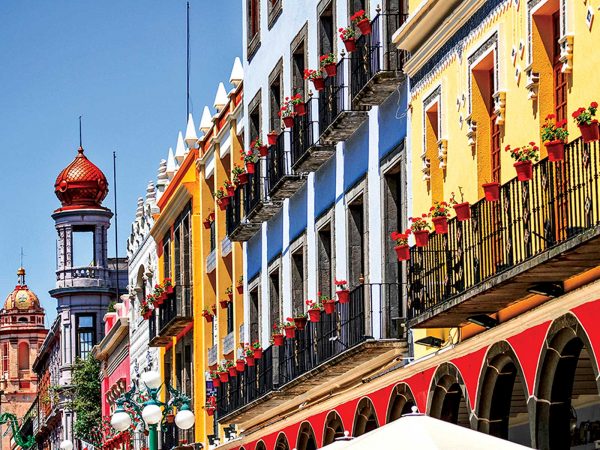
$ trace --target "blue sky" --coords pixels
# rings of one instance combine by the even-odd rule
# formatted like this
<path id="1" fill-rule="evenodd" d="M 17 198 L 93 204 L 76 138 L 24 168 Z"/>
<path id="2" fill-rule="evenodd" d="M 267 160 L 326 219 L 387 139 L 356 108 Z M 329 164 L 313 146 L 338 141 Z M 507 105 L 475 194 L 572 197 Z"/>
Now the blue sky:
<path id="1" fill-rule="evenodd" d="M 78 145 L 78 116 L 83 115 L 83 143 L 88 157 L 105 172 L 112 187 L 112 151 L 118 153 L 119 227 L 120 255 L 125 255 L 125 244 L 135 212 L 137 197 L 144 195 L 148 181 L 155 179 L 159 160 L 166 157 L 169 146 L 175 146 L 178 131 L 186 126 L 186 95 L 185 0 L 30 0 L 1 0 L 0 6 L 0 151 L 3 161 L 0 232 L 0 295 L 3 299 L 15 286 L 20 247 L 24 247 L 28 283 L 41 299 L 51 321 L 55 316 L 55 302 L 47 293 L 55 284 L 55 232 L 50 213 L 60 205 L 52 190 L 56 176 L 75 156 Z M 197 126 L 204 104 L 212 105 L 219 81 L 228 81 L 234 58 L 241 55 L 241 4 L 239 0 L 212 1 L 191 0 L 191 90 L 192 108 Z M 110 234 L 110 256 L 114 255 L 114 225 Z M 112 191 L 104 204 L 113 209 Z"/>

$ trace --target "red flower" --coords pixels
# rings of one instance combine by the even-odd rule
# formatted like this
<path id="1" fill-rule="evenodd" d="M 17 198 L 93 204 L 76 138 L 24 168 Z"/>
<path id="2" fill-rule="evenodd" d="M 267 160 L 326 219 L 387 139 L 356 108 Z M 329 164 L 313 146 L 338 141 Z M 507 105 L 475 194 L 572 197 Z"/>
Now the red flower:
<path id="1" fill-rule="evenodd" d="M 597 109 L 598 107 L 598 103 L 594 101 L 595 102 L 591 102 L 591 105 L 590 103 L 591 108 Z"/>
<path id="2" fill-rule="evenodd" d="M 556 117 L 555 114 L 548 114 L 546 118 L 546 120 L 550 120 L 555 118 Z"/>

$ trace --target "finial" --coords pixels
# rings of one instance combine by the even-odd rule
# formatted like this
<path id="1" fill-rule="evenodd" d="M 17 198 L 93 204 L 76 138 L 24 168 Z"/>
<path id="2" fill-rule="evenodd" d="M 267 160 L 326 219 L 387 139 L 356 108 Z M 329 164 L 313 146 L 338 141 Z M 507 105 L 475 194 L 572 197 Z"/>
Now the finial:
<path id="1" fill-rule="evenodd" d="M 376 13 L 379 14 L 380 14 L 382 10 L 380 4 L 377 4 L 376 9 Z"/>
<path id="2" fill-rule="evenodd" d="M 80 114 L 79 119 L 79 150 L 80 154 L 83 150 L 82 141 L 82 117 Z"/>
<path id="3" fill-rule="evenodd" d="M 26 284 L 25 279 L 25 275 L 26 273 L 24 267 L 21 265 L 17 271 L 18 279 L 18 280 L 17 284 L 20 286 L 25 286 Z"/>
<path id="4" fill-rule="evenodd" d="M 412 414 L 418 414 L 418 407 L 415 405 L 414 404 L 411 408 Z"/>
<path id="5" fill-rule="evenodd" d="M 153 181 L 149 181 L 146 191 L 146 197 L 147 201 L 152 202 L 154 202 L 156 198 L 156 193 L 155 186 Z"/>
<path id="6" fill-rule="evenodd" d="M 143 205 L 144 201 L 142 197 L 139 197 L 137 203 L 136 218 L 141 218 L 143 215 Z"/>

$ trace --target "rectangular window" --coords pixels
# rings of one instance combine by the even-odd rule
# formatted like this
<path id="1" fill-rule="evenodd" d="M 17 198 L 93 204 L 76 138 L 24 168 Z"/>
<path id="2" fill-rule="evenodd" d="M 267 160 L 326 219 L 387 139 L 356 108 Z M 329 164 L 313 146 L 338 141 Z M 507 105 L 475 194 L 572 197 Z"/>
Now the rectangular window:
<path id="1" fill-rule="evenodd" d="M 360 10 L 364 10 L 368 12 L 368 6 L 366 0 L 348 0 L 348 5 L 349 17 L 353 15 L 355 13 Z"/>
<path id="2" fill-rule="evenodd" d="M 281 128 L 281 120 L 278 114 L 281 108 L 282 86 L 282 68 L 283 62 L 280 60 L 276 67 L 269 76 L 269 112 L 270 118 L 269 131 L 273 130 L 279 132 Z"/>
<path id="3" fill-rule="evenodd" d="M 170 231 L 165 236 L 163 240 L 163 272 L 165 278 L 171 278 L 171 269 L 170 246 Z"/>
<path id="4" fill-rule="evenodd" d="M 251 142 L 261 135 L 261 92 L 260 89 L 255 96 L 250 102 L 248 108 L 249 112 L 249 138 Z"/>
<path id="5" fill-rule="evenodd" d="M 319 15 L 318 28 L 318 33 L 319 55 L 323 55 L 334 51 L 335 45 L 335 31 L 334 27 L 335 21 L 333 12 L 335 7 L 333 1 L 330 1 L 322 10 Z"/>
<path id="6" fill-rule="evenodd" d="M 95 315 L 78 315 L 76 318 L 76 329 L 77 351 L 77 355 L 82 359 L 86 359 L 90 353 L 93 347 L 96 343 L 95 328 Z"/>
<path id="7" fill-rule="evenodd" d="M 361 195 L 348 206 L 348 238 L 349 250 L 348 254 L 349 270 L 349 279 L 348 281 L 350 286 L 356 286 L 360 284 L 365 272 L 365 263 L 366 259 L 365 250 L 365 242 L 364 211 L 363 199 Z"/>
<path id="8" fill-rule="evenodd" d="M 253 57 L 260 44 L 260 0 L 246 0 L 247 28 L 247 56 L 249 61 Z"/>
<path id="9" fill-rule="evenodd" d="M 280 284 L 279 271 L 276 269 L 270 274 L 269 279 L 270 316 L 270 327 L 277 323 L 280 323 L 281 319 L 281 312 L 280 289 Z"/>
<path id="10" fill-rule="evenodd" d="M 274 24 L 277 20 L 281 13 L 282 9 L 282 0 L 267 0 L 268 8 L 268 28 L 270 29 Z"/>
<path id="11" fill-rule="evenodd" d="M 562 73 L 562 68 L 563 64 L 560 60 L 561 46 L 559 42 L 561 33 L 560 24 L 560 11 L 556 11 L 552 16 L 553 46 L 554 97 L 554 102 L 556 114 L 556 120 L 559 121 L 567 119 L 567 104 L 568 74 Z"/>
<path id="12" fill-rule="evenodd" d="M 304 257 L 304 248 L 302 246 L 292 254 L 292 310 L 293 314 L 301 313 L 304 311 L 305 293 Z"/>
<path id="13" fill-rule="evenodd" d="M 93 227 L 74 227 L 72 234 L 72 267 L 91 267 L 96 266 L 95 255 L 95 246 L 94 231 Z"/>
<path id="14" fill-rule="evenodd" d="M 249 320 L 250 324 L 250 338 L 251 342 L 255 342 L 259 340 L 259 326 L 260 308 L 259 295 L 258 288 L 254 288 L 250 293 L 250 316 Z"/>
<path id="15" fill-rule="evenodd" d="M 228 302 L 227 307 L 227 334 L 228 334 L 234 331 L 234 307 L 233 302 Z"/>
<path id="16" fill-rule="evenodd" d="M 210 250 L 211 252 L 215 250 L 216 246 L 216 223 L 217 222 L 213 221 L 210 226 Z"/>
<path id="17" fill-rule="evenodd" d="M 318 249 L 318 290 L 324 295 L 332 295 L 333 293 L 332 283 L 333 271 L 333 250 L 332 243 L 331 224 L 327 224 L 318 230 Z"/>
<path id="18" fill-rule="evenodd" d="M 292 59 L 291 63 L 292 67 L 292 88 L 293 94 L 301 93 L 303 99 L 305 96 L 305 86 L 304 73 L 306 66 L 306 55 L 305 40 L 302 35 L 302 39 L 292 44 Z"/>

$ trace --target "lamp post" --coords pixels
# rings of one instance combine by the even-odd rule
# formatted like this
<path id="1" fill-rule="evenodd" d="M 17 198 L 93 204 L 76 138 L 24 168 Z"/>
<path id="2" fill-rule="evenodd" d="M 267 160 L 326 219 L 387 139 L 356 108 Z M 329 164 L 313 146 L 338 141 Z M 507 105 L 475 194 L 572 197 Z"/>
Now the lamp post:
<path id="1" fill-rule="evenodd" d="M 191 399 L 167 384 L 166 387 L 170 397 L 166 403 L 161 402 L 158 397 L 162 384 L 161 375 L 154 371 L 143 372 L 141 377 L 148 399 L 141 405 L 137 403 L 134 397 L 136 390 L 136 386 L 116 400 L 117 407 L 111 418 L 111 425 L 119 432 L 125 431 L 132 425 L 132 419 L 125 407 L 131 408 L 140 419 L 148 426 L 149 434 L 149 450 L 158 450 L 158 424 L 166 422 L 166 416 L 172 412 L 174 407 L 178 409 L 175 418 L 175 423 L 181 430 L 187 430 L 193 426 L 195 420 L 194 415 L 189 406 Z"/>

